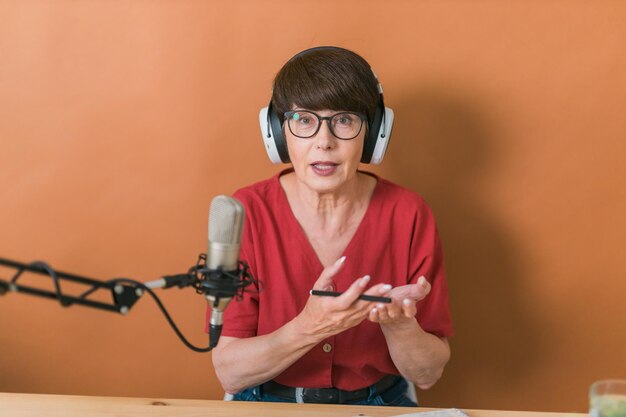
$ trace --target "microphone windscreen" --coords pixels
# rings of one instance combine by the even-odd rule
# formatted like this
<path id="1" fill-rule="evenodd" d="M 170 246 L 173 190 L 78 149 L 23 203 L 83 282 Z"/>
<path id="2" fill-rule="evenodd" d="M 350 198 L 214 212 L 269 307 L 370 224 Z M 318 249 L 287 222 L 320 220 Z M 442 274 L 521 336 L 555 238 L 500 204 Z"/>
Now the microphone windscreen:
<path id="1" fill-rule="evenodd" d="M 244 209 L 241 203 L 237 200 L 231 197 L 223 195 L 219 195 L 214 198 L 211 203 L 209 217 L 209 229 L 208 233 L 210 242 L 229 245 L 240 245 L 244 221 Z"/>

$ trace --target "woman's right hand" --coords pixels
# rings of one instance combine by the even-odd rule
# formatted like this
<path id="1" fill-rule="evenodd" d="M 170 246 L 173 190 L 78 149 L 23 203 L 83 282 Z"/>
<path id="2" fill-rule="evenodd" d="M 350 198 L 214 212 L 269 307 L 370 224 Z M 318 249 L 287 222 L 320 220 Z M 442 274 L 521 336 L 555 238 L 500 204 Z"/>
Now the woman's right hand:
<path id="1" fill-rule="evenodd" d="M 376 303 L 357 299 L 362 294 L 374 295 L 379 296 L 388 293 L 392 287 L 385 284 L 378 284 L 365 291 L 370 279 L 368 275 L 355 280 L 343 294 L 337 297 L 310 296 L 303 310 L 296 318 L 299 330 L 306 335 L 322 340 L 326 338 L 342 332 L 359 324 L 368 317 L 369 313 Z M 332 290 L 333 278 L 341 269 L 345 260 L 344 256 L 331 265 L 325 268 L 313 286 L 314 290 Z"/>

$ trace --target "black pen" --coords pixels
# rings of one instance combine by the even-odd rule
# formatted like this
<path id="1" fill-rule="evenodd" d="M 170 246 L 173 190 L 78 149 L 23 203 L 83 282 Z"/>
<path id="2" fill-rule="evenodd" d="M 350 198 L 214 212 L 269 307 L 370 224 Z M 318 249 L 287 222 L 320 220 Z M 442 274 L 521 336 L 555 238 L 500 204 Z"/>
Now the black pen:
<path id="1" fill-rule="evenodd" d="M 361 295 L 357 298 L 365 301 L 369 301 L 385 303 L 390 303 L 392 302 L 391 298 L 367 295 Z M 337 297 L 343 294 L 339 292 L 329 291 L 311 290 L 310 293 L 311 295 L 322 296 L 326 296 Z"/>

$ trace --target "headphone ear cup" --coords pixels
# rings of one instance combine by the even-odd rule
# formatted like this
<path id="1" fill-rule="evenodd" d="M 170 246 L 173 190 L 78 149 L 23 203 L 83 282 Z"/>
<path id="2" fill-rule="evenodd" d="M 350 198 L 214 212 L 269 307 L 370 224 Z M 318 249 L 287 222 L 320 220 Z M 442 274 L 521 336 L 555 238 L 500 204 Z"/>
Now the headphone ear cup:
<path id="1" fill-rule="evenodd" d="M 368 124 L 368 130 L 364 140 L 363 153 L 362 152 L 361 163 L 370 164 L 380 135 L 381 127 L 385 109 L 382 100 L 379 100 L 377 104 L 372 122 Z"/>
<path id="2" fill-rule="evenodd" d="M 384 110 L 384 117 L 383 122 L 380 128 L 372 156 L 371 155 L 370 163 L 376 165 L 381 163 L 384 157 L 392 132 L 394 120 L 394 113 L 391 108 L 385 107 Z"/>
<path id="3" fill-rule="evenodd" d="M 281 121 L 275 113 L 270 101 L 269 106 L 262 108 L 259 114 L 260 127 L 266 151 L 272 163 L 277 164 L 290 162 L 285 138 L 283 133 Z"/>
<path id="4" fill-rule="evenodd" d="M 273 134 L 275 145 L 279 156 L 282 163 L 289 163 L 290 161 L 287 146 L 286 139 L 283 132 L 282 124 L 280 119 L 274 110 L 271 101 L 268 107 L 269 120 Z"/>

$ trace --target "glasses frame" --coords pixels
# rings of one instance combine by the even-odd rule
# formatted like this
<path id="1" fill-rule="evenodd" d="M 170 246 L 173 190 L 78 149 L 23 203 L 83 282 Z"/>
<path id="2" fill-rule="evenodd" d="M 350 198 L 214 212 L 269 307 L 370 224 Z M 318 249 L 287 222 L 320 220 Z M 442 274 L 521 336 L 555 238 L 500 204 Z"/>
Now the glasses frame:
<path id="1" fill-rule="evenodd" d="M 324 120 L 326 119 L 329 130 L 334 137 L 340 140 L 351 140 L 357 137 L 362 130 L 363 126 L 367 121 L 367 116 L 363 113 L 351 111 L 344 111 L 338 112 L 326 117 L 321 116 L 313 111 L 300 109 L 300 110 L 289 111 L 284 113 L 284 119 L 290 132 L 296 137 L 304 139 L 309 139 L 315 136 L 319 131 Z M 335 117 L 342 114 L 350 114 L 358 116 L 361 121 L 361 124 L 358 131 L 353 137 L 347 138 L 342 138 L 336 135 L 330 121 Z M 289 121 L 294 114 L 299 112 L 305 112 L 313 114 L 318 120 L 318 124 L 314 133 L 308 136 L 301 136 L 294 133 L 290 125 Z"/>

